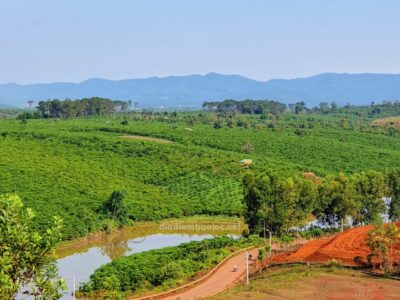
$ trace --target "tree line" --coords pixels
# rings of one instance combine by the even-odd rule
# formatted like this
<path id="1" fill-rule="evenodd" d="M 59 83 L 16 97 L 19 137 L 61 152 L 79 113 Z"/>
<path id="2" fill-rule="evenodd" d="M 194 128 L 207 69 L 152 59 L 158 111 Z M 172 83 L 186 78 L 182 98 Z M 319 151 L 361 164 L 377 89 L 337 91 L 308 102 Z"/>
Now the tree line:
<path id="1" fill-rule="evenodd" d="M 277 234 L 284 233 L 295 227 L 303 227 L 310 221 L 316 219 L 320 222 L 333 226 L 339 225 L 342 231 L 350 216 L 353 223 L 347 225 L 364 225 L 382 221 L 382 214 L 387 213 L 392 221 L 400 221 L 400 170 L 392 170 L 386 174 L 375 171 L 368 171 L 354 174 L 350 176 L 340 173 L 319 178 L 312 173 L 304 173 L 301 177 L 300 175 L 285 177 L 273 172 L 268 172 L 264 174 L 255 175 L 251 173 L 246 174 L 243 180 L 244 188 L 245 219 L 251 233 L 259 233 L 264 224 L 268 229 Z M 392 197 L 388 210 L 383 197 Z"/>
<path id="2" fill-rule="evenodd" d="M 231 100 L 225 100 L 221 102 L 204 102 L 202 106 L 204 110 L 211 111 L 222 112 L 224 113 L 233 112 L 245 114 L 265 114 L 269 113 L 274 114 L 280 114 L 284 113 L 287 109 L 286 105 L 277 101 L 269 100 L 247 100 L 239 101 L 229 99 Z"/>
<path id="3" fill-rule="evenodd" d="M 93 97 L 91 98 L 84 98 L 76 100 L 67 99 L 63 100 L 56 99 L 45 101 L 40 101 L 37 106 L 35 112 L 25 112 L 20 115 L 18 119 L 49 118 L 71 118 L 82 117 L 99 116 L 119 112 L 127 111 L 129 107 L 129 103 L 124 101 L 116 100 L 112 100 L 105 98 Z"/>

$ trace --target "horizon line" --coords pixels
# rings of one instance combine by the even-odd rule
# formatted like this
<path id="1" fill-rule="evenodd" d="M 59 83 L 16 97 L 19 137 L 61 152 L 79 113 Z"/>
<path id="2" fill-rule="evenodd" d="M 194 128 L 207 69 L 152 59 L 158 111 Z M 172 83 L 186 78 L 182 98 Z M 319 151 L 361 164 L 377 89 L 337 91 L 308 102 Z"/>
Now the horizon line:
<path id="1" fill-rule="evenodd" d="M 214 72 L 209 72 L 205 73 L 194 73 L 183 75 L 176 75 L 156 76 L 138 77 L 118 79 L 109 79 L 102 77 L 91 77 L 81 81 L 60 81 L 46 82 L 26 83 L 24 84 L 13 82 L 0 83 L 0 86 L 5 85 L 14 85 L 23 86 L 38 85 L 61 84 L 74 84 L 78 85 L 93 80 L 103 80 L 105 81 L 116 82 L 134 80 L 164 79 L 170 78 L 174 78 L 196 76 L 204 77 L 212 75 L 227 76 L 234 76 L 241 77 L 246 79 L 263 83 L 276 80 L 291 80 L 312 78 L 318 76 L 334 74 L 335 75 L 394 75 L 392 76 L 400 75 L 400 73 L 388 73 L 366 72 L 360 73 L 338 72 L 327 72 L 319 73 L 307 76 L 287 78 L 274 78 L 266 80 L 260 80 L 252 78 L 239 74 L 230 74 Z"/>

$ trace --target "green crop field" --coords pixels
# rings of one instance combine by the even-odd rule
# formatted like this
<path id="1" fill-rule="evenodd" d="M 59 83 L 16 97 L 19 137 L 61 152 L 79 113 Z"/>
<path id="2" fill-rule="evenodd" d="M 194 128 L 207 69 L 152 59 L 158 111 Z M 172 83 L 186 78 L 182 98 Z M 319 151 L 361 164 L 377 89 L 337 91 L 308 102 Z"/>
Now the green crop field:
<path id="1" fill-rule="evenodd" d="M 36 228 L 49 223 L 52 215 L 59 215 L 65 220 L 64 232 L 66 240 L 102 228 L 105 217 L 100 208 L 114 190 L 125 190 L 129 220 L 150 220 L 202 214 L 215 215 L 240 215 L 242 211 L 242 193 L 241 180 L 245 172 L 273 169 L 283 173 L 302 172 L 313 172 L 320 176 L 341 171 L 349 174 L 368 169 L 381 170 L 397 166 L 400 159 L 400 138 L 369 129 L 365 117 L 349 117 L 350 124 L 362 124 L 357 128 L 341 128 L 337 125 L 342 116 L 308 115 L 283 115 L 270 127 L 271 120 L 263 120 L 255 116 L 246 116 L 249 126 L 215 128 L 203 122 L 188 123 L 188 119 L 200 113 L 180 113 L 174 120 L 162 117 L 148 119 L 129 116 L 129 124 L 121 125 L 122 116 L 67 119 L 34 119 L 23 122 L 13 119 L 0 119 L 0 194 L 13 193 L 20 195 L 28 206 L 37 212 Z M 135 135 L 166 139 L 172 143 L 161 143 L 157 140 L 120 138 L 128 135 Z M 253 159 L 253 164 L 249 170 L 239 166 L 238 161 L 245 158 Z M 242 150 L 244 142 L 252 145 L 251 151 Z"/>

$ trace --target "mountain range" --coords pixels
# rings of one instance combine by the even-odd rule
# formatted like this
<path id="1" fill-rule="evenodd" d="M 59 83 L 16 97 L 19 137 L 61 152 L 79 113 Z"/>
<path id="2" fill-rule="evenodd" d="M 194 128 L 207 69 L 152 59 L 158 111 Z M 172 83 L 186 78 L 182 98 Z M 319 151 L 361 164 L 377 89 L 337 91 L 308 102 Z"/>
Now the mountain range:
<path id="1" fill-rule="evenodd" d="M 287 104 L 304 100 L 309 107 L 315 106 L 322 102 L 335 102 L 339 105 L 344 105 L 348 102 L 355 105 L 368 105 L 371 101 L 380 102 L 386 100 L 400 100 L 400 74 L 349 74 L 327 73 L 305 78 L 289 79 L 277 79 L 266 81 L 259 81 L 236 75 L 226 75 L 214 73 L 204 75 L 172 76 L 162 78 L 156 77 L 139 79 L 109 80 L 98 78 L 89 79 L 80 83 L 54 83 L 21 85 L 13 83 L 0 84 L 0 104 L 10 106 L 25 107 L 28 100 L 37 101 L 57 98 L 62 99 L 69 98 L 73 99 L 96 96 L 119 100 L 130 100 L 134 102 L 138 102 L 140 107 L 157 107 L 161 106 L 170 107 L 200 107 L 204 101 L 215 101 L 229 99 L 266 99 L 280 101 Z"/>

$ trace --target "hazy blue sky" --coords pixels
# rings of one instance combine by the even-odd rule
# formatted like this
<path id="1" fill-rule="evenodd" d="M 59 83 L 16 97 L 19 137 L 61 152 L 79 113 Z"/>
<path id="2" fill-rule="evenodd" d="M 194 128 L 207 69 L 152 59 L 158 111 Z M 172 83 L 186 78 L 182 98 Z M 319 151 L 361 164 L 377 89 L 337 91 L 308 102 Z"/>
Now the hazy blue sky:
<path id="1" fill-rule="evenodd" d="M 400 0 L 34 0 L 0 0 L 0 83 L 11 82 L 23 83 L 65 81 L 77 82 L 92 77 L 116 79 L 215 72 L 242 75 L 256 79 L 285 78 L 302 77 L 324 72 L 373 72 L 400 73 Z"/>

